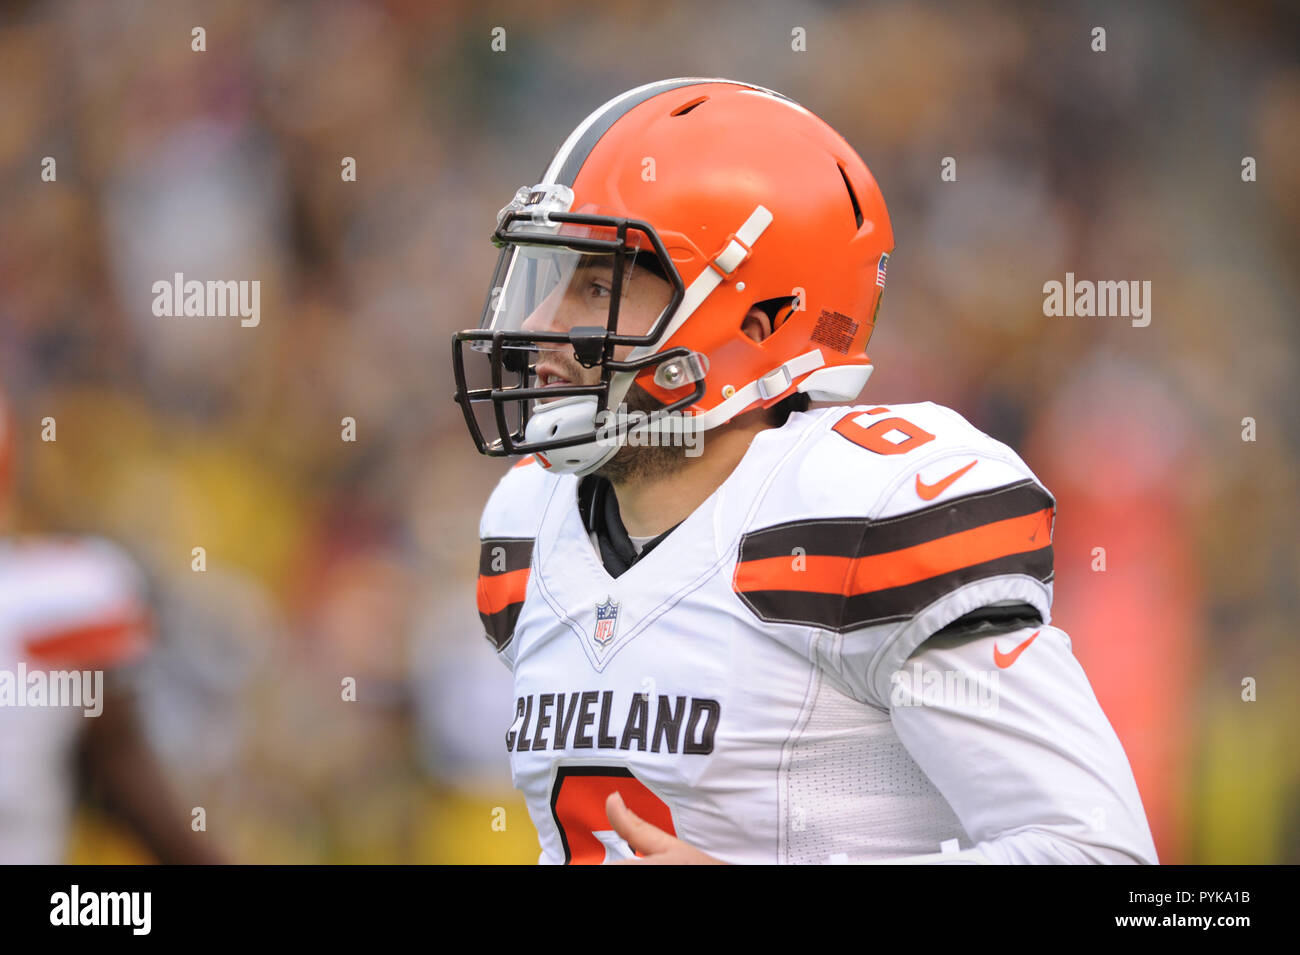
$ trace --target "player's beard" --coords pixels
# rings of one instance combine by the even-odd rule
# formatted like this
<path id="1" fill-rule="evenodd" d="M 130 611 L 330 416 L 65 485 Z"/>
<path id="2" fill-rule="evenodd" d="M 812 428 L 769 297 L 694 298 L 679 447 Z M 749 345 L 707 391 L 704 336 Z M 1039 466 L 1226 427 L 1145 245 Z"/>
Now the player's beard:
<path id="1" fill-rule="evenodd" d="M 680 443 L 656 446 L 647 444 L 639 445 L 624 444 L 610 460 L 597 469 L 595 473 L 616 484 L 641 483 L 661 478 L 680 470 L 686 462 L 686 447 Z M 634 381 L 622 403 L 627 412 L 644 412 L 648 414 L 665 406 Z M 672 434 L 667 433 L 659 435 L 660 442 L 670 438 Z M 652 436 L 645 436 L 646 440 L 651 440 Z"/>

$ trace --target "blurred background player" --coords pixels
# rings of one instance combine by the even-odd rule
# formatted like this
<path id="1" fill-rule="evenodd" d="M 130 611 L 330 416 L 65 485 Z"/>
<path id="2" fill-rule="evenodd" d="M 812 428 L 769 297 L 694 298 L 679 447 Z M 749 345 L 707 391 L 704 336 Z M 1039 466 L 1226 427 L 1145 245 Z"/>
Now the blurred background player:
<path id="1" fill-rule="evenodd" d="M 66 536 L 9 536 L 13 510 L 14 420 L 0 394 L 0 668 L 17 678 L 24 673 L 74 670 L 103 672 L 98 716 L 88 716 L 82 706 L 0 705 L 0 864 L 52 864 L 65 861 L 73 805 L 88 793 L 131 831 L 161 863 L 212 863 L 225 861 L 206 834 L 192 832 L 187 811 L 176 803 L 142 732 L 128 673 L 149 649 L 153 636 L 143 576 L 124 551 L 104 539 Z"/>

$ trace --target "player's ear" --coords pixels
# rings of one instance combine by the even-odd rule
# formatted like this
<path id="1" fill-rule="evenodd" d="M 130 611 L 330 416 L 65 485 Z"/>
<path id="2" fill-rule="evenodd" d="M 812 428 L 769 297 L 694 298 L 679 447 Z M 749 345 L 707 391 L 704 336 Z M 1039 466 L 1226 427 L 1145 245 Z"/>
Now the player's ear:
<path id="1" fill-rule="evenodd" d="M 747 314 L 742 322 L 741 332 L 757 343 L 761 342 L 771 334 L 771 319 L 765 311 L 755 306 Z"/>

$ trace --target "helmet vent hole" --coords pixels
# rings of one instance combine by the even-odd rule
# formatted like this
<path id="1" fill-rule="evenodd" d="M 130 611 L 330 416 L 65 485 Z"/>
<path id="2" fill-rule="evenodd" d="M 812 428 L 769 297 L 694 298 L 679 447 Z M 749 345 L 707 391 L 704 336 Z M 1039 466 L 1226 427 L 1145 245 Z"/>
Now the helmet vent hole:
<path id="1" fill-rule="evenodd" d="M 836 164 L 843 181 L 846 189 L 850 198 L 857 228 L 861 228 L 864 221 L 858 200 L 842 164 Z"/>
<path id="2" fill-rule="evenodd" d="M 685 115 L 706 101 L 710 97 L 706 96 L 702 96 L 690 101 L 674 110 L 669 115 L 675 117 Z"/>

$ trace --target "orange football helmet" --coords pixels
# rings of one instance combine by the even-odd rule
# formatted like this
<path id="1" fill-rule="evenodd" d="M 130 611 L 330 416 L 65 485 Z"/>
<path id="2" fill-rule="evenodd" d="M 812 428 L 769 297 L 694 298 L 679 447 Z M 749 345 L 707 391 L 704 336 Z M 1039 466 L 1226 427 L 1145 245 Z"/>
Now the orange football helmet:
<path id="1" fill-rule="evenodd" d="M 597 426 L 601 414 L 619 407 L 633 381 L 664 405 L 649 427 L 667 430 L 673 417 L 703 431 L 802 391 L 815 400 L 851 401 L 858 396 L 872 369 L 865 351 L 881 299 L 893 234 L 883 197 L 868 167 L 844 139 L 815 114 L 777 92 L 731 80 L 686 78 L 653 83 L 622 93 L 589 115 L 565 140 L 537 186 L 522 188 L 499 214 L 493 240 L 502 250 L 479 328 L 455 333 L 452 346 L 458 401 L 479 451 L 487 455 L 538 454 L 544 467 L 586 475 L 615 454 L 619 445 Z M 527 329 L 527 318 L 593 256 L 613 256 L 613 288 L 599 321 L 559 330 Z M 618 331 L 621 282 L 639 266 L 667 281 L 662 312 L 645 334 Z M 601 367 L 600 383 L 535 387 L 537 355 L 548 348 L 563 348 L 586 368 Z M 772 307 L 775 330 L 759 343 L 742 332 L 742 321 L 755 305 Z M 490 385 L 470 388 L 466 357 L 486 355 Z"/>

